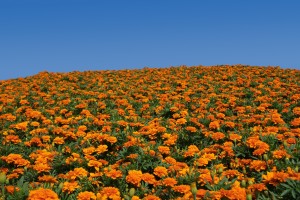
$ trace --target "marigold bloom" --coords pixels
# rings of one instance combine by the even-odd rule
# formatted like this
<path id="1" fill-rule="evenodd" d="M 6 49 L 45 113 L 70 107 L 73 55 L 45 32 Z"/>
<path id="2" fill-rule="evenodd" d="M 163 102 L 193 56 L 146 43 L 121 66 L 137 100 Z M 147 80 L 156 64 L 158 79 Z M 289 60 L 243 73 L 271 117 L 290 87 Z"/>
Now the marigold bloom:
<path id="1" fill-rule="evenodd" d="M 267 172 L 267 174 L 266 175 L 262 175 L 263 181 L 265 183 L 272 184 L 270 185 L 276 186 L 281 182 L 285 182 L 286 180 L 289 176 L 287 173 L 281 172 Z"/>
<path id="2" fill-rule="evenodd" d="M 149 195 L 145 197 L 144 200 L 160 200 L 162 199 L 154 195 Z"/>
<path id="3" fill-rule="evenodd" d="M 182 125 L 186 123 L 188 121 L 184 118 L 180 118 L 176 120 L 176 124 Z"/>
<path id="4" fill-rule="evenodd" d="M 192 132 L 193 133 L 197 132 L 197 129 L 195 127 L 191 126 L 187 126 L 186 129 L 188 131 Z"/>
<path id="5" fill-rule="evenodd" d="M 84 192 L 80 192 L 77 197 L 77 200 L 96 200 L 96 196 L 93 192 L 85 191 Z"/>
<path id="6" fill-rule="evenodd" d="M 172 189 L 176 192 L 182 193 L 183 194 L 189 192 L 191 190 L 190 185 L 177 185 L 179 186 L 174 186 Z"/>
<path id="7" fill-rule="evenodd" d="M 210 122 L 209 127 L 211 129 L 219 129 L 220 128 L 220 124 L 219 121 L 212 121 L 214 122 Z"/>
<path id="8" fill-rule="evenodd" d="M 300 107 L 295 107 L 293 110 L 293 114 L 296 115 L 300 116 Z"/>
<path id="9" fill-rule="evenodd" d="M 157 166 L 156 168 L 155 166 L 154 173 L 154 174 L 161 178 L 162 177 L 167 175 L 168 173 L 167 169 L 166 168 L 161 166 Z"/>
<path id="10" fill-rule="evenodd" d="M 254 191 L 262 191 L 267 190 L 267 188 L 265 184 L 263 183 L 255 183 L 257 184 L 253 184 L 249 186 L 248 187 L 247 189 Z"/>
<path id="11" fill-rule="evenodd" d="M 250 169 L 255 169 L 253 170 L 260 172 L 258 171 L 265 170 L 267 166 L 265 161 L 257 160 L 253 160 L 250 164 Z"/>
<path id="12" fill-rule="evenodd" d="M 15 128 L 19 130 L 26 131 L 27 130 L 28 122 L 22 122 L 17 124 L 16 123 Z"/>
<path id="13" fill-rule="evenodd" d="M 103 153 L 107 151 L 108 151 L 108 146 L 106 145 L 100 145 L 95 149 L 95 153 L 96 152 L 99 154 Z"/>
<path id="14" fill-rule="evenodd" d="M 107 197 L 103 199 L 105 199 L 109 198 L 115 200 L 121 200 L 120 193 L 119 189 L 114 187 L 105 187 L 100 191 L 101 192 L 97 194 L 97 199 L 99 196 L 99 199 L 102 199 L 103 197 Z"/>
<path id="15" fill-rule="evenodd" d="M 162 181 L 163 185 L 172 187 L 177 184 L 177 183 L 176 179 L 172 178 L 168 178 L 170 177 L 166 178 L 163 180 Z"/>
<path id="16" fill-rule="evenodd" d="M 122 171 L 113 169 L 105 173 L 106 176 L 112 178 L 112 179 L 116 179 L 122 177 L 123 173 L 122 175 Z"/>
<path id="17" fill-rule="evenodd" d="M 228 190 L 221 189 L 220 191 L 222 196 L 227 198 L 231 200 L 242 200 L 246 199 L 246 189 L 244 188 L 242 188 L 238 186 L 233 186 L 232 189 Z"/>
<path id="18" fill-rule="evenodd" d="M 13 153 L 9 154 L 8 156 L 2 156 L 1 159 L 8 163 L 12 163 L 18 166 L 29 166 L 30 164 L 30 162 L 28 160 L 24 159 L 23 159 L 22 155 L 18 154 L 11 154 Z"/>
<path id="19" fill-rule="evenodd" d="M 56 183 L 58 182 L 56 178 L 50 175 L 45 175 L 38 177 L 38 180 L 41 182 Z"/>
<path id="20" fill-rule="evenodd" d="M 37 164 L 33 165 L 33 169 L 37 171 L 39 173 L 45 172 L 49 172 L 51 170 L 51 166 L 49 164 L 45 163 L 35 163 Z"/>
<path id="21" fill-rule="evenodd" d="M 66 177 L 71 180 L 75 180 L 78 176 L 79 178 L 88 176 L 88 171 L 81 167 L 79 168 L 75 168 L 74 170 L 70 171 L 66 174 Z"/>
<path id="22" fill-rule="evenodd" d="M 294 119 L 289 123 L 293 126 L 296 127 L 300 126 L 300 118 L 296 118 Z"/>
<path id="23" fill-rule="evenodd" d="M 167 154 L 166 155 L 170 154 L 170 148 L 166 146 L 159 146 L 158 149 L 159 152 L 163 154 Z"/>
<path id="24" fill-rule="evenodd" d="M 285 157 L 290 157 L 289 153 L 288 155 L 287 152 L 284 150 L 274 150 L 272 153 L 274 158 L 279 159 L 281 159 Z"/>
<path id="25" fill-rule="evenodd" d="M 142 176 L 142 180 L 147 183 L 150 184 L 156 184 L 157 180 L 156 180 L 154 175 L 149 173 L 144 173 Z"/>
<path id="26" fill-rule="evenodd" d="M 242 136 L 234 133 L 230 133 L 229 136 L 230 140 L 235 141 L 240 141 L 242 138 Z"/>
<path id="27" fill-rule="evenodd" d="M 141 179 L 142 181 L 142 175 L 143 175 L 141 171 L 137 170 L 130 170 L 128 173 L 127 177 L 126 175 L 126 182 L 130 183 L 134 185 L 139 186 L 140 184 Z"/>
<path id="28" fill-rule="evenodd" d="M 20 188 L 18 187 L 16 187 L 12 185 L 7 185 L 9 186 L 5 186 L 6 191 L 11 194 L 14 194 L 12 193 L 16 192 L 20 191 Z"/>
<path id="29" fill-rule="evenodd" d="M 8 135 L 5 137 L 4 144 L 7 143 L 11 142 L 15 144 L 17 144 L 23 141 L 18 137 L 20 136 L 17 135 Z"/>
<path id="30" fill-rule="evenodd" d="M 69 193 L 68 194 L 72 193 L 78 188 L 80 188 L 79 184 L 75 181 L 73 182 L 64 182 L 63 185 L 62 191 L 65 192 Z"/>
<path id="31" fill-rule="evenodd" d="M 29 193 L 28 200 L 59 200 L 59 198 L 57 194 L 53 191 L 49 189 L 40 188 L 36 190 L 31 190 Z"/>
<path id="32" fill-rule="evenodd" d="M 215 154 L 211 153 L 204 153 L 201 157 L 196 160 L 196 164 L 199 166 L 206 166 L 208 163 L 209 162 L 212 160 L 216 159 L 217 157 L 216 158 Z"/>
<path id="33" fill-rule="evenodd" d="M 214 132 L 211 137 L 212 139 L 217 141 L 223 139 L 225 136 L 225 134 L 221 132 Z"/>
<path id="34" fill-rule="evenodd" d="M 234 128 L 235 127 L 235 123 L 233 122 L 225 122 L 225 126 L 229 128 Z"/>
<path id="35" fill-rule="evenodd" d="M 184 153 L 184 157 L 193 157 L 194 155 L 195 154 L 200 152 L 200 151 L 196 145 L 191 145 L 187 148 L 189 149 Z"/>
<path id="36" fill-rule="evenodd" d="M 113 136 L 110 136 L 105 139 L 105 140 L 112 144 L 116 143 L 117 142 L 117 138 Z"/>

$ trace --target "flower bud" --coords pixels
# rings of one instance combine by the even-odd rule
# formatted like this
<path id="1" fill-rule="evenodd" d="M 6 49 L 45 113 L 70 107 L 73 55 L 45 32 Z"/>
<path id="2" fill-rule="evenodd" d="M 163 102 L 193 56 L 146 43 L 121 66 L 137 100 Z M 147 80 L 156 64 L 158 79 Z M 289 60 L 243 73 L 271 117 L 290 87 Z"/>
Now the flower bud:
<path id="1" fill-rule="evenodd" d="M 269 159 L 267 154 L 264 154 L 263 157 L 266 162 L 268 159 Z"/>
<path id="2" fill-rule="evenodd" d="M 244 174 L 248 173 L 247 172 L 245 167 L 244 166 L 242 170 L 243 174 Z"/>
<path id="3" fill-rule="evenodd" d="M 253 185 L 253 181 L 252 180 L 248 180 L 248 185 Z"/>
<path id="4" fill-rule="evenodd" d="M 246 199 L 247 200 L 252 200 L 252 194 L 247 194 Z"/>
<path id="5" fill-rule="evenodd" d="M 63 187 L 63 182 L 61 182 L 58 187 L 60 189 L 64 188 Z"/>
<path id="6" fill-rule="evenodd" d="M 196 195 L 197 191 L 196 182 L 194 182 L 190 185 L 191 187 L 191 191 L 193 195 Z"/>
<path id="7" fill-rule="evenodd" d="M 6 174 L 3 172 L 1 172 L 0 175 L 0 184 L 2 184 L 6 183 Z"/>
<path id="8" fill-rule="evenodd" d="M 244 180 L 241 181 L 241 185 L 244 189 L 246 186 L 246 181 Z"/>
<path id="9" fill-rule="evenodd" d="M 220 174 L 223 172 L 223 168 L 219 168 L 218 171 L 219 175 Z"/>
<path id="10" fill-rule="evenodd" d="M 135 188 L 130 188 L 129 192 L 129 196 L 132 197 L 134 196 L 135 192 Z"/>

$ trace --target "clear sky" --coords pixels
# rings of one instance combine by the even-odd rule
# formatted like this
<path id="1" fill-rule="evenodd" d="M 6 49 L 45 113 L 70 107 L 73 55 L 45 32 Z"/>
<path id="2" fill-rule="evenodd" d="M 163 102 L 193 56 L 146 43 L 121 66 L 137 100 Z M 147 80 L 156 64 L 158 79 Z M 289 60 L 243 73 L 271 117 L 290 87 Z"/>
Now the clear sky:
<path id="1" fill-rule="evenodd" d="M 0 80 L 28 76 L 43 71 L 60 72 L 111 69 L 128 69 L 148 67 L 165 67 L 183 65 L 209 65 L 238 64 L 268 66 L 280 66 L 284 68 L 300 68 L 300 0 L 294 0 L 134 0 L 0 0 Z"/>

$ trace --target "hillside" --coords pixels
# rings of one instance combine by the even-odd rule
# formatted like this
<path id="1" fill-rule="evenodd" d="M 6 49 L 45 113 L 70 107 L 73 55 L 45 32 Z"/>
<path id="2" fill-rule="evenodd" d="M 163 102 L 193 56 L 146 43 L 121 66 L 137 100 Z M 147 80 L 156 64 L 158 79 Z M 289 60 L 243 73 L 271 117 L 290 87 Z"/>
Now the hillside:
<path id="1" fill-rule="evenodd" d="M 188 67 L 150 68 L 131 70 L 92 71 L 61 73 L 43 72 L 29 77 L 0 81 L 0 172 L 0 185 L 3 199 L 60 199 L 64 200 L 71 199 L 87 200 L 92 199 L 143 199 L 148 200 L 165 199 L 295 199 L 300 196 L 300 139 L 300 70 L 282 69 L 278 67 L 237 66 Z"/>

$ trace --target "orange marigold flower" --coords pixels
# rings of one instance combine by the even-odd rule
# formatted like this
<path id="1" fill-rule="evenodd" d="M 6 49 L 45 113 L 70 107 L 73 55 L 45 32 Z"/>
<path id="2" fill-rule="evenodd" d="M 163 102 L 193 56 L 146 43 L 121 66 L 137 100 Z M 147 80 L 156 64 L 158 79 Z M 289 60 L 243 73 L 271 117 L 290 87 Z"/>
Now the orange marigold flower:
<path id="1" fill-rule="evenodd" d="M 15 144 L 17 144 L 23 141 L 21 139 L 20 140 L 18 135 L 17 135 L 8 135 L 6 136 L 4 141 L 6 141 L 3 143 L 7 143 L 11 142 Z"/>
<path id="2" fill-rule="evenodd" d="M 220 124 L 219 121 L 212 121 L 214 122 L 210 122 L 209 127 L 211 129 L 219 129 L 220 128 Z"/>
<path id="3" fill-rule="evenodd" d="M 15 128 L 19 130 L 26 131 L 27 130 L 28 122 L 22 122 L 17 124 L 16 123 Z"/>
<path id="4" fill-rule="evenodd" d="M 66 177 L 71 180 L 75 180 L 78 176 L 79 178 L 88 176 L 88 171 L 81 167 L 79 168 L 75 168 L 74 170 L 70 171 L 66 174 Z"/>
<path id="5" fill-rule="evenodd" d="M 289 138 L 285 141 L 289 144 L 296 144 L 296 139 L 292 137 Z"/>
<path id="6" fill-rule="evenodd" d="M 168 186 L 172 187 L 177 184 L 177 180 L 173 178 L 168 178 L 170 177 L 166 178 L 163 180 L 162 179 L 162 183 L 166 186 Z"/>
<path id="7" fill-rule="evenodd" d="M 225 134 L 221 132 L 214 132 L 211 137 L 212 139 L 217 141 L 223 139 L 225 136 Z"/>
<path id="8" fill-rule="evenodd" d="M 9 186 L 5 186 L 6 191 L 11 194 L 14 194 L 12 193 L 16 192 L 20 191 L 20 188 L 18 187 L 16 187 L 12 185 L 7 185 Z"/>
<path id="9" fill-rule="evenodd" d="M 75 181 L 73 182 L 64 182 L 63 185 L 62 191 L 65 192 L 67 192 L 69 194 L 73 192 L 78 188 L 80 187 L 78 183 Z"/>
<path id="10" fill-rule="evenodd" d="M 62 137 L 55 137 L 53 141 L 54 144 L 59 144 L 60 145 L 65 143 L 64 138 Z"/>
<path id="11" fill-rule="evenodd" d="M 196 160 L 196 164 L 199 166 L 204 166 L 208 164 L 208 162 L 210 162 L 212 160 L 216 159 L 216 158 L 215 154 L 211 153 L 204 153 L 201 157 Z"/>
<path id="12" fill-rule="evenodd" d="M 82 150 L 85 155 L 90 155 L 94 153 L 95 151 L 95 147 L 94 146 L 90 146 L 90 147 L 85 148 Z"/>
<path id="13" fill-rule="evenodd" d="M 51 170 L 51 166 L 48 165 L 50 164 L 39 162 L 41 163 L 35 163 L 37 164 L 33 165 L 33 169 L 37 171 L 39 173 L 45 172 L 49 172 Z"/>
<path id="14" fill-rule="evenodd" d="M 297 118 L 293 119 L 290 123 L 291 125 L 295 127 L 300 126 L 300 118 Z"/>
<path id="15" fill-rule="evenodd" d="M 134 196 L 131 197 L 131 200 L 140 200 L 140 198 L 139 197 L 134 195 Z"/>
<path id="16" fill-rule="evenodd" d="M 262 155 L 267 152 L 265 151 L 267 150 L 260 148 L 257 149 L 253 151 L 253 155 L 257 156 Z"/>
<path id="17" fill-rule="evenodd" d="M 36 127 L 40 126 L 40 123 L 36 121 L 34 121 L 30 123 L 31 126 Z"/>
<path id="18" fill-rule="evenodd" d="M 193 133 L 197 132 L 197 129 L 195 127 L 191 126 L 187 126 L 186 129 L 188 131 L 192 132 Z"/>
<path id="19" fill-rule="evenodd" d="M 224 119 L 225 118 L 225 114 L 221 113 L 217 113 L 216 117 L 220 119 Z"/>
<path id="20" fill-rule="evenodd" d="M 247 142 L 246 142 L 249 147 L 252 148 L 256 148 L 261 141 L 260 141 L 258 136 L 251 136 L 253 137 L 248 137 Z"/>
<path id="21" fill-rule="evenodd" d="M 156 180 L 154 175 L 149 173 L 144 173 L 142 176 L 142 180 L 147 183 L 150 184 L 154 184 L 158 181 Z"/>
<path id="22" fill-rule="evenodd" d="M 222 196 L 228 198 L 226 199 L 238 200 L 242 200 L 246 199 L 246 189 L 244 188 L 242 188 L 238 186 L 233 186 L 232 189 L 228 190 L 221 189 L 220 191 Z"/>
<path id="23" fill-rule="evenodd" d="M 250 164 L 250 169 L 253 169 L 259 172 L 259 171 L 264 170 L 265 170 L 267 166 L 265 161 L 257 160 L 253 160 Z"/>
<path id="24" fill-rule="evenodd" d="M 180 118 L 176 120 L 176 124 L 182 125 L 186 123 L 188 121 L 184 118 Z"/>
<path id="25" fill-rule="evenodd" d="M 95 153 L 96 151 L 99 155 L 100 154 L 104 152 L 108 151 L 108 146 L 106 145 L 100 145 L 95 149 Z"/>
<path id="26" fill-rule="evenodd" d="M 112 170 L 105 173 L 106 176 L 112 178 L 112 179 L 116 179 L 122 177 L 123 173 L 122 175 L 122 171 L 113 169 Z"/>
<path id="27" fill-rule="evenodd" d="M 107 197 L 103 199 L 105 199 L 109 198 L 115 200 L 121 200 L 120 193 L 119 189 L 114 187 L 105 187 L 100 191 L 101 192 L 97 194 L 97 198 L 100 197 L 99 199 L 102 199 L 103 197 Z"/>
<path id="28" fill-rule="evenodd" d="M 293 114 L 296 115 L 300 116 L 300 107 L 295 107 L 293 110 Z"/>
<path id="29" fill-rule="evenodd" d="M 29 195 L 28 200 L 59 200 L 59 198 L 57 194 L 53 191 L 49 189 L 40 188 L 36 190 L 31 190 L 29 193 Z"/>
<path id="30" fill-rule="evenodd" d="M 227 177 L 227 178 L 231 178 L 237 176 L 241 176 L 241 173 L 239 171 L 235 170 L 227 170 L 223 172 L 223 175 Z"/>
<path id="31" fill-rule="evenodd" d="M 172 189 L 176 192 L 178 192 L 184 194 L 190 191 L 190 185 L 177 185 L 179 186 L 174 186 Z"/>
<path id="32" fill-rule="evenodd" d="M 230 140 L 235 141 L 240 141 L 242 138 L 242 136 L 234 133 L 230 133 L 229 136 Z"/>
<path id="33" fill-rule="evenodd" d="M 290 157 L 289 153 L 288 155 L 287 152 L 284 150 L 274 150 L 272 153 L 274 158 L 279 159 L 286 157 Z"/>
<path id="34" fill-rule="evenodd" d="M 184 157 L 189 157 L 194 156 L 195 153 L 199 153 L 200 151 L 196 145 L 190 145 L 188 148 L 187 152 L 184 153 Z"/>
<path id="35" fill-rule="evenodd" d="M 80 192 L 77 197 L 77 200 L 96 200 L 96 196 L 93 192 L 85 191 L 84 192 Z"/>
<path id="36" fill-rule="evenodd" d="M 177 160 L 169 156 L 165 158 L 165 161 L 168 163 L 172 165 L 176 164 L 177 161 L 175 161 Z"/>
<path id="37" fill-rule="evenodd" d="M 167 175 L 168 173 L 167 169 L 166 168 L 161 166 L 157 166 L 154 170 L 154 174 L 161 178 L 162 177 Z"/>
<path id="38" fill-rule="evenodd" d="M 141 171 L 139 170 L 130 170 L 128 173 L 127 177 L 126 175 L 126 182 L 130 183 L 134 185 L 139 186 L 140 184 L 141 179 L 142 181 L 142 175 L 143 175 Z"/>
<path id="39" fill-rule="evenodd" d="M 247 187 L 249 188 L 246 188 L 252 191 L 262 191 L 267 190 L 267 188 L 265 184 L 263 183 L 255 183 L 257 184 L 253 184 Z"/>
<path id="40" fill-rule="evenodd" d="M 233 122 L 225 122 L 225 126 L 229 128 L 234 128 L 235 127 L 235 123 Z"/>
<path id="41" fill-rule="evenodd" d="M 281 172 L 267 172 L 267 174 L 266 175 L 262 175 L 263 181 L 265 183 L 270 184 L 274 186 L 276 186 L 281 182 L 285 182 L 286 180 L 289 176 L 287 173 Z"/>
<path id="42" fill-rule="evenodd" d="M 135 159 L 138 157 L 138 154 L 131 154 L 126 157 L 126 158 Z"/>
<path id="43" fill-rule="evenodd" d="M 117 138 L 113 136 L 108 136 L 110 137 L 105 138 L 105 140 L 112 144 L 116 143 L 117 142 Z"/>
<path id="44" fill-rule="evenodd" d="M 44 175 L 39 177 L 38 176 L 38 180 L 41 182 L 56 183 L 57 183 L 57 179 L 54 177 L 50 175 Z"/>
<path id="45" fill-rule="evenodd" d="M 163 154 L 167 154 L 166 155 L 170 154 L 170 148 L 166 146 L 159 146 L 158 149 L 159 152 Z"/>
<path id="46" fill-rule="evenodd" d="M 1 159 L 10 164 L 11 163 L 12 163 L 18 166 L 29 166 L 30 164 L 30 162 L 22 157 L 22 155 L 18 154 L 10 154 L 7 156 L 2 156 Z"/>
<path id="47" fill-rule="evenodd" d="M 160 198 L 154 195 L 149 195 L 145 197 L 144 200 L 162 200 Z"/>

